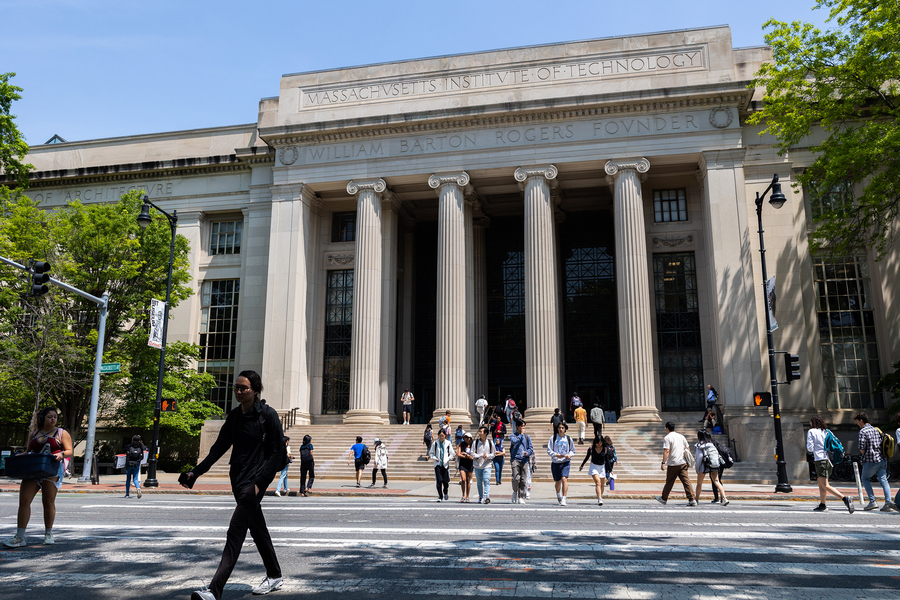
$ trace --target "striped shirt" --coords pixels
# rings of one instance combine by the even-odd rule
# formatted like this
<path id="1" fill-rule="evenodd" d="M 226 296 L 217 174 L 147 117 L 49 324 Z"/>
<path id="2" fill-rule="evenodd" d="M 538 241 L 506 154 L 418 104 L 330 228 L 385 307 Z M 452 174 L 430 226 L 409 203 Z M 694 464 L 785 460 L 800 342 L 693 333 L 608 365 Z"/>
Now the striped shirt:
<path id="1" fill-rule="evenodd" d="M 882 441 L 881 436 L 877 430 L 870 424 L 866 424 L 860 431 L 858 440 L 859 450 L 862 457 L 862 462 L 867 463 L 877 463 L 886 460 L 880 450 Z"/>

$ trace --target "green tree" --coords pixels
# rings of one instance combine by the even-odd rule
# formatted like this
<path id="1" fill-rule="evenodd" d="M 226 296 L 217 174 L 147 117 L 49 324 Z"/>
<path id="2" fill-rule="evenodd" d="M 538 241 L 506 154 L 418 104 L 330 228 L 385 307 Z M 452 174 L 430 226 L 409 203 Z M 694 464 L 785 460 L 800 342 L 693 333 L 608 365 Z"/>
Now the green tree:
<path id="1" fill-rule="evenodd" d="M 848 183 L 862 185 L 862 193 L 853 201 L 827 203 L 809 239 L 814 250 L 824 249 L 834 254 L 850 254 L 862 247 L 874 248 L 879 258 L 884 256 L 892 242 L 900 207 L 900 99 L 897 92 L 900 79 L 900 3 L 895 0 L 817 0 L 815 8 L 829 10 L 828 22 L 836 26 L 824 32 L 806 22 L 787 23 L 772 19 L 763 26 L 769 30 L 765 37 L 773 52 L 773 62 L 764 64 L 756 75 L 753 86 L 764 88 L 762 109 L 751 116 L 748 122 L 764 124 L 766 132 L 776 136 L 778 152 L 784 155 L 798 145 L 811 145 L 819 158 L 798 178 L 799 183 L 823 191 L 845 189 Z M 818 131 L 824 133 L 825 141 L 815 142 Z"/>
<path id="2" fill-rule="evenodd" d="M 33 165 L 21 162 L 28 152 L 28 147 L 15 123 L 15 116 L 11 114 L 12 102 L 21 99 L 22 88 L 9 84 L 9 79 L 15 76 L 15 73 L 1 73 L 0 78 L 0 169 L 5 179 L 12 181 L 21 188 L 28 187 L 28 172 L 33 169 Z"/>

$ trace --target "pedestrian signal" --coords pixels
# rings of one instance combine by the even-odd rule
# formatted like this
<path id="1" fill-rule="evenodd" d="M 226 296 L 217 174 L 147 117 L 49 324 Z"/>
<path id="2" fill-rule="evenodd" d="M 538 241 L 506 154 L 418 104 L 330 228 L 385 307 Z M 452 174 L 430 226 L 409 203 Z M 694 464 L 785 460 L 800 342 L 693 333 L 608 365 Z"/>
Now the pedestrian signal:
<path id="1" fill-rule="evenodd" d="M 163 398 L 161 401 L 161 406 L 160 408 L 161 412 L 177 412 L 177 399 L 169 399 Z"/>
<path id="2" fill-rule="evenodd" d="M 772 405 L 771 394 L 770 392 L 755 392 L 754 397 L 754 402 L 755 406 L 769 407 Z"/>
<path id="3" fill-rule="evenodd" d="M 787 376 L 786 377 L 786 383 L 789 384 L 794 380 L 800 380 L 800 371 L 799 356 L 788 353 L 784 355 Z"/>
<path id="4" fill-rule="evenodd" d="M 50 263 L 42 261 L 33 261 L 30 270 L 30 279 L 29 294 L 32 296 L 40 296 L 47 293 L 50 290 L 47 284 L 50 280 L 49 272 L 51 267 Z"/>

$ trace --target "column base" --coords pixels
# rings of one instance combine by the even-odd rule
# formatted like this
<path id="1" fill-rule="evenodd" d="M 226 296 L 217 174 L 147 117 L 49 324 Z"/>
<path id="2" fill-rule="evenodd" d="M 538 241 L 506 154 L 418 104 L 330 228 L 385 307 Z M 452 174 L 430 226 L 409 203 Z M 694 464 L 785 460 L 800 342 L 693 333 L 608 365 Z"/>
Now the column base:
<path id="1" fill-rule="evenodd" d="M 534 432 L 539 431 L 534 427 L 543 425 L 549 429 L 551 417 L 554 415 L 556 407 L 535 407 L 526 409 L 524 416 L 524 419 L 530 428 L 530 431 Z M 509 431 L 511 434 L 513 431 Z M 539 430 L 543 431 L 544 429 Z"/>
<path id="2" fill-rule="evenodd" d="M 352 409 L 343 415 L 343 424 L 371 424 L 380 425 L 384 424 L 381 414 L 381 412 L 375 409 Z"/>
<path id="3" fill-rule="evenodd" d="M 396 424 L 399 422 L 396 416 L 391 414 L 387 411 L 382 411 L 380 414 L 382 420 L 382 424 L 387 425 Z"/>
<path id="4" fill-rule="evenodd" d="M 473 417 L 472 413 L 464 409 L 450 408 L 440 408 L 435 410 L 430 421 L 433 427 L 437 427 L 441 419 L 447 410 L 451 410 L 451 436 L 458 425 L 462 424 L 464 429 L 468 431 L 478 423 L 477 417 Z"/>
<path id="5" fill-rule="evenodd" d="M 662 422 L 657 407 L 643 406 L 624 407 L 621 411 L 617 421 L 618 423 L 641 424 L 659 423 Z"/>

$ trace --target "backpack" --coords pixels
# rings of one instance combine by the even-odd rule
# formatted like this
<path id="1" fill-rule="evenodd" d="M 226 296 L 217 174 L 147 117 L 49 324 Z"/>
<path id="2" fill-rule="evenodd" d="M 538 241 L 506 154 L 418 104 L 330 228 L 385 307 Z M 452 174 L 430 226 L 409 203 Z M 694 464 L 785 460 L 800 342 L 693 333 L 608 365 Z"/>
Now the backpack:
<path id="1" fill-rule="evenodd" d="M 713 442 L 719 454 L 722 461 L 722 465 L 726 468 L 730 468 L 734 465 L 734 461 L 729 452 L 727 448 L 718 442 Z"/>
<path id="2" fill-rule="evenodd" d="M 513 424 L 514 422 L 523 420 L 522 417 L 521 413 L 516 409 L 514 409 L 512 414 L 513 418 Z"/>
<path id="3" fill-rule="evenodd" d="M 893 457 L 895 450 L 895 441 L 893 436 L 885 435 L 880 428 L 875 428 L 881 436 L 881 442 L 880 449 L 886 460 Z"/>
<path id="4" fill-rule="evenodd" d="M 844 449 L 842 444 L 830 430 L 827 430 L 824 446 L 826 453 L 830 454 L 832 463 L 836 465 L 840 463 L 844 460 Z"/>
<path id="5" fill-rule="evenodd" d="M 574 408 L 581 407 L 583 406 L 582 400 L 578 396 L 574 396 L 572 399 L 572 404 Z"/>
<path id="6" fill-rule="evenodd" d="M 512 399 L 510 399 L 506 402 L 508 402 L 508 407 L 511 409 L 515 409 L 516 405 L 515 401 Z"/>
<path id="7" fill-rule="evenodd" d="M 283 432 L 279 432 L 281 435 L 281 442 L 275 452 L 278 452 L 279 458 L 277 465 L 277 470 L 281 471 L 289 465 L 290 461 L 287 453 L 287 449 L 284 440 Z M 266 415 L 268 406 L 263 398 L 259 402 L 261 406 L 260 409 L 258 422 L 262 431 L 262 441 L 264 450 L 267 436 L 266 427 Z"/>
<path id="8" fill-rule="evenodd" d="M 368 465 L 371 460 L 371 454 L 367 446 L 364 445 L 362 450 L 360 459 L 363 465 Z"/>
<path id="9" fill-rule="evenodd" d="M 133 445 L 128 445 L 126 452 L 126 467 L 132 468 L 140 466 L 143 460 L 143 447 L 136 447 Z"/>
<path id="10" fill-rule="evenodd" d="M 303 445 L 300 450 L 300 454 L 301 462 L 308 462 L 313 460 L 312 455 L 311 448 L 307 445 Z"/>

